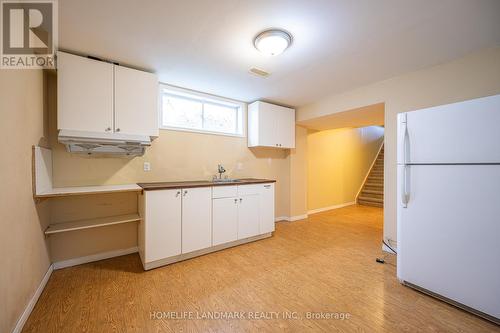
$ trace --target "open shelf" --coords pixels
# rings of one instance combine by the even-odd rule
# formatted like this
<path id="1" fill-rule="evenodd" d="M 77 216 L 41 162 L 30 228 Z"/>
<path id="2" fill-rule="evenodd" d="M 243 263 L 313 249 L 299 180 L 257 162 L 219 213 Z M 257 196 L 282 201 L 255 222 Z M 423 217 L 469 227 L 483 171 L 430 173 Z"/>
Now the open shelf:
<path id="1" fill-rule="evenodd" d="M 81 195 L 100 194 L 122 192 L 138 192 L 142 190 L 137 184 L 126 184 L 124 185 L 113 185 L 91 186 L 66 187 L 56 188 L 51 188 L 45 191 L 36 194 L 36 198 L 45 198 L 66 196 Z"/>
<path id="2" fill-rule="evenodd" d="M 46 235 L 78 230 L 100 227 L 119 224 L 140 221 L 141 217 L 137 214 L 128 214 L 126 215 L 112 216 L 100 218 L 91 219 L 66 222 L 55 224 L 49 225 L 45 232 Z"/>

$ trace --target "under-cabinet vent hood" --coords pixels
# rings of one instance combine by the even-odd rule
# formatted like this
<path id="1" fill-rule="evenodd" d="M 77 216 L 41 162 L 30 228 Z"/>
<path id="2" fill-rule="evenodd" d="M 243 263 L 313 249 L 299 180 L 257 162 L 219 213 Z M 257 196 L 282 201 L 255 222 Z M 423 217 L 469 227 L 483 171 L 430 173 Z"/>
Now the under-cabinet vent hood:
<path id="1" fill-rule="evenodd" d="M 73 153 L 77 153 L 89 155 L 112 155 L 135 156 L 141 156 L 145 153 L 145 148 L 151 145 L 151 140 L 149 136 L 121 134 L 117 133 L 99 133 L 82 131 L 66 130 L 60 130 L 58 137 L 59 142 L 65 145 L 68 152 Z"/>

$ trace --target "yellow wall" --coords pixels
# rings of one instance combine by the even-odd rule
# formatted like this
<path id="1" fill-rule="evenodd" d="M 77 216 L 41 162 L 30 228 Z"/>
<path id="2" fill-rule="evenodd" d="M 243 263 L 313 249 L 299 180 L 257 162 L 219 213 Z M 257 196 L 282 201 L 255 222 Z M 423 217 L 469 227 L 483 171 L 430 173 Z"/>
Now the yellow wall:
<path id="1" fill-rule="evenodd" d="M 49 255 L 43 232 L 47 225 L 49 211 L 47 201 L 36 206 L 32 197 L 31 172 L 31 146 L 38 143 L 45 144 L 44 135 L 47 131 L 44 127 L 43 74 L 41 70 L 0 70 L 0 151 L 2 155 L 2 166 L 0 174 L 0 183 L 2 187 L 0 194 L 0 251 L 1 255 L 0 274 L 0 332 L 11 332 L 50 265 Z"/>
<path id="2" fill-rule="evenodd" d="M 385 144 L 384 189 L 385 193 L 384 206 L 384 236 L 389 239 L 396 240 L 396 217 L 397 207 L 396 184 L 396 150 L 397 138 L 396 134 L 397 114 L 402 112 L 496 94 L 500 94 L 500 48 L 494 48 L 480 51 L 448 63 L 414 72 L 359 88 L 342 94 L 332 95 L 322 99 L 310 105 L 298 109 L 297 116 L 298 121 L 314 118 L 363 106 L 385 102 Z"/>
<path id="3" fill-rule="evenodd" d="M 300 176 L 307 172 L 307 140 L 308 130 L 305 128 L 300 126 L 296 126 L 295 135 L 296 145 L 295 149 L 290 150 L 290 189 L 289 193 L 290 207 L 290 215 L 287 217 L 294 219 L 299 219 L 304 218 L 307 213 L 307 179 Z"/>
<path id="4" fill-rule="evenodd" d="M 311 132 L 307 137 L 307 196 L 308 210 L 314 210 L 354 202 L 357 193 L 383 141 L 384 128 L 376 126 L 360 128 L 347 128 L 315 132 Z"/>

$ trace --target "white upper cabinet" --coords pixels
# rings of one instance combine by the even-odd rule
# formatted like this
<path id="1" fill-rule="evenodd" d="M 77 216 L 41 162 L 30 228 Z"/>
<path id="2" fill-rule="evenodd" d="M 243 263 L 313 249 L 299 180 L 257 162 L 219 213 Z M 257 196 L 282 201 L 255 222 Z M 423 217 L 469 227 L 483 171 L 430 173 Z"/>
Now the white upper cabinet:
<path id="1" fill-rule="evenodd" d="M 62 52 L 58 52 L 57 62 L 58 70 L 58 129 L 99 133 L 113 133 L 146 136 L 158 136 L 158 84 L 156 76 L 153 74 L 104 62 Z"/>
<path id="2" fill-rule="evenodd" d="M 58 129 L 63 129 L 85 131 L 101 133 L 111 133 L 114 124 L 113 115 L 113 64 L 94 60 L 62 52 L 58 52 L 57 62 L 58 68 L 58 75 L 57 82 L 58 92 L 57 96 L 58 102 L 58 109 L 57 114 L 58 120 Z"/>
<path id="3" fill-rule="evenodd" d="M 259 146 L 283 148 L 295 148 L 295 110 L 293 109 L 280 106 L 264 102 L 258 101 L 248 105 L 248 147 L 255 147 Z"/>
<path id="4" fill-rule="evenodd" d="M 158 115 L 157 111 L 158 93 L 158 83 L 156 75 L 120 66 L 114 66 L 115 116 L 115 131 L 125 134 L 141 135 L 158 136 Z"/>

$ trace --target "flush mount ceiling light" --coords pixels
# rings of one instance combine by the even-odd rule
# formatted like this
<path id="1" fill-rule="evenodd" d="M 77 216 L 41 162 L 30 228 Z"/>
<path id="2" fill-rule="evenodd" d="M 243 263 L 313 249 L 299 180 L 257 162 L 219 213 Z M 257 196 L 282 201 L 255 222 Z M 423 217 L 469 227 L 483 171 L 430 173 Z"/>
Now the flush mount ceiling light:
<path id="1" fill-rule="evenodd" d="M 270 29 L 262 32 L 257 35 L 254 40 L 254 45 L 256 49 L 265 54 L 274 56 L 280 54 L 288 48 L 292 42 L 292 38 L 291 34 L 283 30 L 277 29 Z"/>

